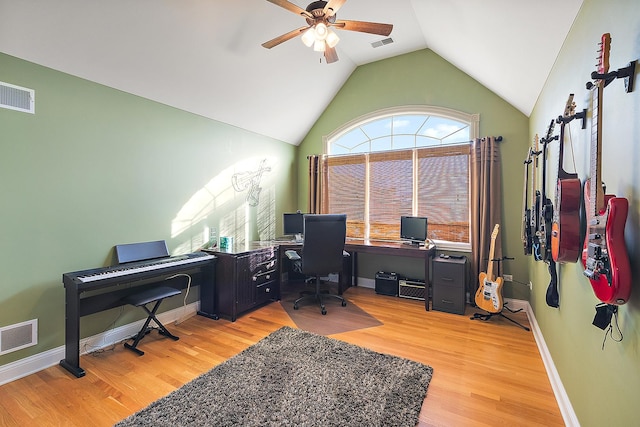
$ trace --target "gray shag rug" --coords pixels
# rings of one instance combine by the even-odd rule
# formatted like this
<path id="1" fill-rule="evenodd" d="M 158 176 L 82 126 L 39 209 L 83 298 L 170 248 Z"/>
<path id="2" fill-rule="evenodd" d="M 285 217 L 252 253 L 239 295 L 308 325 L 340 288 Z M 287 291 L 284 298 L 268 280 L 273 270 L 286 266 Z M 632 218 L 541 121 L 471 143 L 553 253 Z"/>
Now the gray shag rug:
<path id="1" fill-rule="evenodd" d="M 430 366 L 394 356 L 379 353 L 334 339 L 288 327 L 282 327 L 257 343 L 119 423 L 115 426 L 381 426 L 416 426 L 421 409 L 433 371 Z"/>

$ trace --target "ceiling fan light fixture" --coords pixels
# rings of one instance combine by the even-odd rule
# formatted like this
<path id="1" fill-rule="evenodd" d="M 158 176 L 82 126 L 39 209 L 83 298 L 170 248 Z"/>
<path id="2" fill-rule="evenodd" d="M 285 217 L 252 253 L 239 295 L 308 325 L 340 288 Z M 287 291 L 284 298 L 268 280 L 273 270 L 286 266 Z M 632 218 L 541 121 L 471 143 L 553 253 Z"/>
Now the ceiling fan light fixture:
<path id="1" fill-rule="evenodd" d="M 326 39 L 329 30 L 327 26 L 322 22 L 321 22 L 315 25 L 315 32 L 316 40 L 322 40 Z"/>
<path id="2" fill-rule="evenodd" d="M 315 31 L 313 27 L 308 28 L 303 34 L 301 38 L 302 42 L 308 47 L 310 47 L 314 44 L 315 38 Z"/>
<path id="3" fill-rule="evenodd" d="M 331 27 L 339 28 L 344 30 L 365 33 L 387 36 L 391 33 L 394 25 L 374 22 L 343 20 L 337 21 L 337 12 L 347 0 L 324 0 L 312 1 L 305 10 L 288 0 L 267 0 L 267 1 L 298 15 L 306 21 L 307 26 L 292 30 L 262 44 L 265 48 L 270 49 L 297 36 L 301 36 L 302 42 L 308 47 L 313 46 L 314 51 L 323 52 L 327 64 L 336 62 L 338 58 L 335 48 L 340 39 Z"/>
<path id="4" fill-rule="evenodd" d="M 320 52 L 324 52 L 326 48 L 326 44 L 324 40 L 320 40 L 316 39 L 314 43 L 314 51 Z"/>
<path id="5" fill-rule="evenodd" d="M 330 48 L 334 48 L 340 40 L 338 36 L 335 32 L 330 29 L 329 30 L 326 39 L 326 43 Z"/>

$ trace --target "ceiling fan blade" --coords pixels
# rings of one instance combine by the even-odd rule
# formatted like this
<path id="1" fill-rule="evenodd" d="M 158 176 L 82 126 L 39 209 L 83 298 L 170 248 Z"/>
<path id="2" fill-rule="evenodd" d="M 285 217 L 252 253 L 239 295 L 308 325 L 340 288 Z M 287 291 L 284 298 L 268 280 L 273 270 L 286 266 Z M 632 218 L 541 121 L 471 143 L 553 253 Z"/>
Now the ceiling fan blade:
<path id="1" fill-rule="evenodd" d="M 323 10 L 323 12 L 327 18 L 336 14 L 339 9 L 346 1 L 347 0 L 329 0 L 325 6 Z"/>
<path id="2" fill-rule="evenodd" d="M 314 18 L 310 13 L 296 5 L 288 1 L 284 0 L 266 0 L 269 2 L 288 10 L 296 14 L 301 15 L 305 17 Z"/>
<path id="3" fill-rule="evenodd" d="M 327 64 L 329 64 L 338 61 L 338 57 L 335 48 L 334 48 L 327 46 L 326 47 L 324 52 L 324 56 Z"/>
<path id="4" fill-rule="evenodd" d="M 392 32 L 393 26 L 392 24 L 377 23 L 371 22 L 360 21 L 344 20 L 337 20 L 336 22 L 330 25 L 343 30 L 362 32 L 387 36 Z"/>
<path id="5" fill-rule="evenodd" d="M 301 27 L 279 36 L 273 39 L 262 44 L 263 47 L 270 49 L 303 33 L 308 27 Z"/>

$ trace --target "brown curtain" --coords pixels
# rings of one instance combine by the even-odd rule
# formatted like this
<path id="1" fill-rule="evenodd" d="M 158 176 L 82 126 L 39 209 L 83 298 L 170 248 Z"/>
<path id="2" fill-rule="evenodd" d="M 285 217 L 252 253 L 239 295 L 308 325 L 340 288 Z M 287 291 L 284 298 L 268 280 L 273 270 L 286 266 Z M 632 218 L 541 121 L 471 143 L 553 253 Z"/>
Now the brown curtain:
<path id="1" fill-rule="evenodd" d="M 323 190 L 325 185 L 324 181 L 325 179 L 324 166 L 325 160 L 323 155 L 310 155 L 308 158 L 308 194 L 307 213 L 318 214 L 323 213 L 326 208 L 326 203 L 324 199 Z"/>
<path id="2" fill-rule="evenodd" d="M 489 260 L 489 255 L 491 240 L 491 235 L 496 224 L 502 227 L 501 216 L 502 203 L 501 188 L 501 162 L 499 144 L 493 136 L 472 141 L 470 164 L 471 236 L 472 253 L 471 262 L 470 296 L 472 303 L 479 283 L 478 278 L 480 272 L 486 272 Z M 495 242 L 494 259 L 502 258 L 502 252 L 500 232 L 505 231 L 501 229 Z M 494 275 L 498 275 L 498 264 L 494 263 L 493 271 Z"/>

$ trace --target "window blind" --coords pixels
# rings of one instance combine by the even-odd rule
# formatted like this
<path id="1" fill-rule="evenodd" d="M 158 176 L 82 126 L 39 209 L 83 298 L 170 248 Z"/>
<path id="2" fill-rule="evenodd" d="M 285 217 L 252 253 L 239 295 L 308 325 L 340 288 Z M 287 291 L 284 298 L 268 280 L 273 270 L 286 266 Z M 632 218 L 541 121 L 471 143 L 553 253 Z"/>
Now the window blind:
<path id="1" fill-rule="evenodd" d="M 430 239 L 469 243 L 469 170 L 470 146 L 466 144 L 454 146 L 419 149 L 417 153 L 418 174 L 417 203 L 417 215 L 428 217 L 428 234 Z"/>
<path id="2" fill-rule="evenodd" d="M 352 155 L 328 156 L 325 171 L 327 179 L 325 189 L 328 202 L 327 213 L 347 213 L 347 237 L 389 240 L 400 240 L 399 222 L 402 215 L 428 216 L 428 237 L 435 240 L 469 243 L 469 166 L 470 144 L 454 145 Z"/>
<path id="3" fill-rule="evenodd" d="M 361 153 L 356 155 L 328 157 L 325 166 L 326 186 L 324 186 L 326 192 L 327 208 L 327 213 L 343 213 L 347 215 L 347 237 L 361 238 L 365 237 L 366 187 L 366 155 Z"/>
<path id="4" fill-rule="evenodd" d="M 369 157 L 370 174 L 369 181 L 369 238 L 374 239 L 381 239 L 396 240 L 400 239 L 399 221 L 400 215 L 412 215 L 413 187 L 413 154 L 412 150 L 395 151 L 371 153 Z"/>

